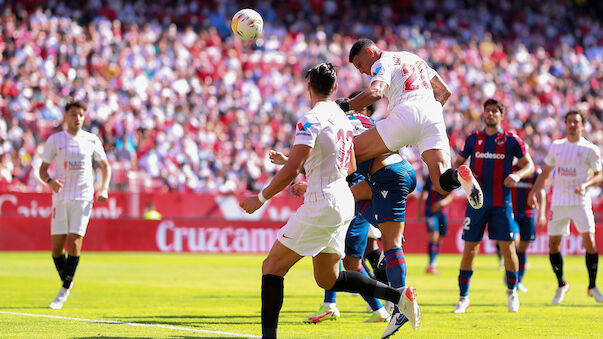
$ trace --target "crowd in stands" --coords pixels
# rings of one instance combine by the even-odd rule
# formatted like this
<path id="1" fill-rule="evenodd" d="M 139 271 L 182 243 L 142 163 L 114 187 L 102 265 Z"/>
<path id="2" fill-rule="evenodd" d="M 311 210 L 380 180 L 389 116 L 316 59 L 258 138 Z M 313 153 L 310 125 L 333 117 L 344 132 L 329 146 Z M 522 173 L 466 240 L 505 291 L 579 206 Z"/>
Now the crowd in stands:
<path id="1" fill-rule="evenodd" d="M 101 137 L 114 172 L 111 189 L 227 193 L 260 189 L 276 170 L 266 156 L 269 149 L 288 150 L 293 137 L 293 126 L 299 115 L 309 109 L 303 70 L 319 62 L 330 61 L 338 68 L 339 86 L 336 98 L 368 86 L 367 80 L 347 60 L 349 49 L 357 37 L 369 37 L 386 50 L 408 50 L 421 56 L 440 74 L 454 93 L 443 109 L 453 150 L 460 151 L 467 135 L 481 127 L 481 104 L 491 96 L 501 100 L 508 108 L 505 127 L 516 131 L 530 145 L 535 164 L 541 164 L 551 142 L 563 134 L 563 116 L 569 109 L 580 109 L 588 115 L 587 138 L 597 145 L 603 145 L 603 49 L 602 4 L 588 1 L 560 1 L 466 0 L 379 1 L 323 0 L 256 1 L 254 8 L 262 14 L 265 23 L 263 36 L 255 42 L 242 42 L 230 33 L 230 18 L 241 7 L 235 1 L 127 1 L 38 1 L 0 1 L 0 190 L 41 191 L 48 189 L 36 176 L 45 139 L 60 129 L 64 105 L 69 98 L 83 99 L 88 105 L 85 128 Z M 425 172 L 416 149 L 408 148 L 403 151 L 420 174 Z M 377 119 L 387 114 L 385 103 L 377 105 Z"/>

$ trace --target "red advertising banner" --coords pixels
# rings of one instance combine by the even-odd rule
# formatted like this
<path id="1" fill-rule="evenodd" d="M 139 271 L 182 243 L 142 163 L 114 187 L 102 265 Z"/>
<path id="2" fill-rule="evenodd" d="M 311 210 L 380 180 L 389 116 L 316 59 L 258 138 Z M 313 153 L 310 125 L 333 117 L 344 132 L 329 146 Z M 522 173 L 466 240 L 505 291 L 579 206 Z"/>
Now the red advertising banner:
<path id="1" fill-rule="evenodd" d="M 91 219 L 83 245 L 85 251 L 142 251 L 165 252 L 218 253 L 267 253 L 276 239 L 277 231 L 285 222 L 265 221 L 234 221 L 222 219 L 168 219 L 160 220 L 120 219 Z M 0 217 L 0 251 L 25 251 L 50 250 L 50 222 L 49 218 Z M 406 240 L 403 247 L 406 253 L 427 253 L 427 235 L 424 223 L 418 222 L 406 222 L 404 235 Z M 440 253 L 462 253 L 464 244 L 461 239 L 462 231 L 462 222 L 452 222 L 449 226 L 449 236 L 443 240 Z M 562 250 L 564 254 L 584 254 L 584 249 L 580 235 L 572 228 L 572 234 L 562 241 Z M 536 241 L 531 244 L 528 253 L 535 254 L 548 254 L 548 238 L 545 230 L 539 230 Z M 482 243 L 482 253 L 495 253 L 495 242 L 487 240 Z M 603 226 L 597 226 L 596 242 L 603 245 Z"/>
<path id="2" fill-rule="evenodd" d="M 302 202 L 302 198 L 296 198 L 286 193 L 282 193 L 271 199 L 252 215 L 246 214 L 238 205 L 243 196 L 184 193 L 148 193 L 110 192 L 109 199 L 106 203 L 95 203 L 92 213 L 92 218 L 140 218 L 144 213 L 146 204 L 152 203 L 159 212 L 166 218 L 194 218 L 199 219 L 208 218 L 257 221 L 262 220 L 285 221 L 295 212 Z M 52 199 L 50 193 L 32 193 L 0 192 L 0 217 L 50 217 Z M 448 210 L 449 220 L 456 221 L 463 220 L 467 203 L 463 195 L 454 199 Z M 597 224 L 603 224 L 603 198 L 593 199 L 593 208 Z M 416 218 L 417 198 L 413 195 L 407 199 L 407 219 Z"/>

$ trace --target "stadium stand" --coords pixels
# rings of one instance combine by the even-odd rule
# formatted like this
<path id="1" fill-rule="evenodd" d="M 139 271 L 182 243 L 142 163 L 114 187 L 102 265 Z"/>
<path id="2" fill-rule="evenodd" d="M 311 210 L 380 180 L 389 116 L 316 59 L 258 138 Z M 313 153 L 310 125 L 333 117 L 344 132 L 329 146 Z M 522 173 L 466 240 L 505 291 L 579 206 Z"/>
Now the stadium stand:
<path id="1" fill-rule="evenodd" d="M 288 148 L 292 139 L 292 125 L 309 106 L 302 72 L 306 66 L 328 60 L 338 67 L 340 98 L 368 84 L 346 59 L 355 37 L 371 37 L 387 50 L 410 50 L 429 61 L 454 91 L 444 110 L 450 141 L 458 152 L 467 134 L 479 128 L 480 105 L 487 96 L 500 99 L 509 107 L 505 129 L 513 129 L 531 146 L 535 163 L 540 165 L 552 140 L 560 137 L 563 114 L 572 107 L 588 113 L 587 138 L 599 146 L 603 145 L 603 99 L 600 95 L 603 78 L 603 5 L 599 2 L 550 0 L 545 7 L 540 1 L 378 1 L 360 7 L 360 1 L 341 0 L 283 1 L 258 1 L 255 7 L 266 21 L 263 38 L 250 46 L 231 36 L 229 25 L 231 17 L 241 6 L 233 1 L 54 1 L 2 1 L 0 37 L 0 191 L 42 192 L 48 189 L 36 177 L 44 140 L 61 125 L 62 105 L 69 96 L 87 101 L 89 109 L 85 129 L 100 135 L 114 171 L 112 190 L 229 193 L 259 189 L 276 170 L 267 157 L 267 150 Z M 403 151 L 422 177 L 421 161 L 413 149 Z M 384 103 L 380 103 L 376 116 L 387 114 Z"/>

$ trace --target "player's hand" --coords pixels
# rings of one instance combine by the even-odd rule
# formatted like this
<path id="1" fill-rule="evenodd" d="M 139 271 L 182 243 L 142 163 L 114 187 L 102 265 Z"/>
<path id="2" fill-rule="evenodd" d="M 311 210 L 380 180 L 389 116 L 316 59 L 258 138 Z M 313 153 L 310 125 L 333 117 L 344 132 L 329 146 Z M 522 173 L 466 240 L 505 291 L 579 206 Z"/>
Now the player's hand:
<path id="1" fill-rule="evenodd" d="M 340 98 L 335 101 L 344 112 L 346 112 L 350 110 L 349 99 L 345 98 Z"/>
<path id="2" fill-rule="evenodd" d="M 436 202 L 435 205 L 434 203 L 430 209 L 432 213 L 436 213 L 440 211 L 442 207 L 441 206 L 440 202 Z"/>
<path id="3" fill-rule="evenodd" d="M 537 207 L 537 205 L 536 200 L 534 196 L 534 192 L 532 191 L 530 191 L 528 195 L 527 203 L 528 207 L 532 208 L 533 209 Z"/>
<path id="4" fill-rule="evenodd" d="M 268 156 L 272 163 L 279 165 L 284 165 L 288 159 L 283 153 L 272 150 L 270 150 Z"/>
<path id="5" fill-rule="evenodd" d="M 97 194 L 97 202 L 101 202 L 99 203 L 106 202 L 108 199 L 108 190 L 106 189 L 101 189 Z"/>
<path id="6" fill-rule="evenodd" d="M 302 182 L 298 182 L 292 185 L 290 189 L 292 195 L 298 198 L 303 197 L 307 189 L 307 182 L 303 181 Z"/>
<path id="7" fill-rule="evenodd" d="M 252 196 L 248 197 L 245 199 L 240 203 L 240 207 L 244 210 L 249 214 L 253 213 L 260 208 L 263 204 L 258 198 L 257 195 L 256 196 Z"/>
<path id="8" fill-rule="evenodd" d="M 58 193 L 62 190 L 63 184 L 63 180 L 60 180 L 54 179 L 50 181 L 49 185 L 53 191 L 53 192 Z"/>
<path id="9" fill-rule="evenodd" d="M 518 175 L 513 173 L 508 175 L 504 182 L 504 185 L 507 187 L 514 187 L 521 179 L 522 178 Z"/>
<path id="10" fill-rule="evenodd" d="M 586 191 L 586 187 L 583 183 L 575 188 L 574 193 L 578 194 L 582 196 L 585 195 Z"/>
<path id="11" fill-rule="evenodd" d="M 541 229 L 545 227 L 547 222 L 546 217 L 547 216 L 539 216 L 537 222 L 540 229 L 541 227 Z"/>

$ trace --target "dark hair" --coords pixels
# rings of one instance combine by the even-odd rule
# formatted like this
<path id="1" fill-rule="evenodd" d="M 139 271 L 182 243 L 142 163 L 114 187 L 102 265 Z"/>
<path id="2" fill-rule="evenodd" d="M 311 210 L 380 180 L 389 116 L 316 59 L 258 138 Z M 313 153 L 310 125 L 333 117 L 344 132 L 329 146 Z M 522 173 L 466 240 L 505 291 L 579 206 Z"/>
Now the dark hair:
<path id="1" fill-rule="evenodd" d="M 358 39 L 354 44 L 350 50 L 349 57 L 349 62 L 353 64 L 353 60 L 356 56 L 359 53 L 363 50 L 372 46 L 376 44 L 372 40 L 368 39 Z"/>
<path id="2" fill-rule="evenodd" d="M 74 107 L 83 109 L 85 111 L 87 110 L 87 106 L 86 105 L 83 101 L 79 100 L 71 100 L 67 102 L 64 108 L 65 108 L 65 114 L 70 108 Z"/>
<path id="3" fill-rule="evenodd" d="M 492 105 L 496 106 L 496 107 L 501 114 L 505 114 L 505 107 L 502 103 L 495 99 L 491 98 L 490 98 L 486 100 L 483 105 L 484 111 L 487 106 Z"/>
<path id="4" fill-rule="evenodd" d="M 332 93 L 337 79 L 336 72 L 333 65 L 330 63 L 322 63 L 313 67 L 306 72 L 305 78 L 309 78 L 312 89 L 318 94 L 328 96 Z"/>
<path id="5" fill-rule="evenodd" d="M 585 122 L 585 118 L 584 114 L 580 111 L 576 110 L 571 110 L 567 112 L 564 117 L 564 122 L 568 123 L 567 122 L 567 120 L 570 115 L 576 115 L 580 116 L 581 120 L 581 123 L 584 124 Z"/>
<path id="6" fill-rule="evenodd" d="M 369 117 L 372 116 L 375 111 L 375 107 L 374 103 L 367 106 L 366 107 L 368 114 Z M 357 90 L 353 92 L 348 96 L 348 99 L 351 99 L 355 97 L 362 92 L 361 90 Z"/>

